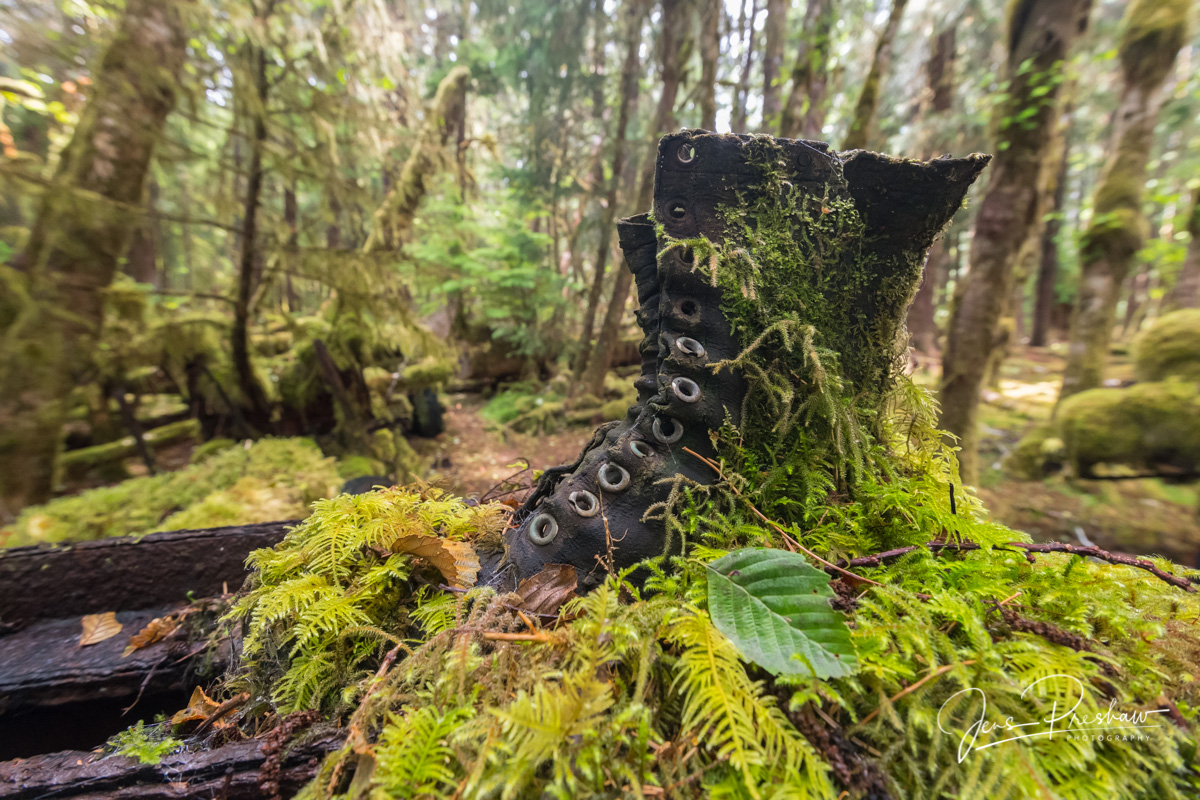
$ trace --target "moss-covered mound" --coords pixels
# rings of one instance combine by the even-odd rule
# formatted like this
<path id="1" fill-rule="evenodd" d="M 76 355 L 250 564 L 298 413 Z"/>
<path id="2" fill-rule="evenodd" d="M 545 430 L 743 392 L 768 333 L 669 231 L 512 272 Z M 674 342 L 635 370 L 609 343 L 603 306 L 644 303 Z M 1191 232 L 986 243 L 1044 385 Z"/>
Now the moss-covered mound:
<path id="1" fill-rule="evenodd" d="M 1160 381 L 1170 377 L 1177 377 L 1185 380 L 1200 381 L 1200 309 L 1186 309 L 1164 315 L 1138 337 L 1134 350 L 1135 369 L 1138 381 Z"/>
<path id="2" fill-rule="evenodd" d="M 312 501 L 334 494 L 341 484 L 334 459 L 325 457 L 312 440 L 300 439 L 265 439 L 246 446 L 226 446 L 206 452 L 198 462 L 176 472 L 128 480 L 114 486 L 99 488 L 24 509 L 13 524 L 0 530 L 0 545 L 5 546 L 98 539 L 111 536 L 140 535 L 156 531 L 207 527 L 301 518 Z"/>
<path id="3" fill-rule="evenodd" d="M 1141 470 L 1193 476 L 1200 467 L 1200 387 L 1192 381 L 1169 380 L 1161 382 L 1140 383 L 1128 388 L 1089 390 L 1064 400 L 1057 412 L 1056 419 L 1068 461 L 1079 476 L 1090 476 L 1098 464 L 1121 465 Z"/>

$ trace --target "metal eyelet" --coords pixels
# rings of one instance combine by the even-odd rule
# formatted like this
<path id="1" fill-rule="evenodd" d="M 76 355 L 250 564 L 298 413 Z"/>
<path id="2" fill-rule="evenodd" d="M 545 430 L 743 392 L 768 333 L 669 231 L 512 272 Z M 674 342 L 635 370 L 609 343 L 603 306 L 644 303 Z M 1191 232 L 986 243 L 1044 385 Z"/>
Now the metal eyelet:
<path id="1" fill-rule="evenodd" d="M 597 474 L 599 485 L 605 490 L 611 492 L 620 492 L 629 486 L 631 478 L 629 472 L 619 465 L 609 462 L 601 466 Z"/>
<path id="2" fill-rule="evenodd" d="M 540 513 L 533 518 L 528 530 L 528 536 L 533 543 L 539 545 L 546 545 L 555 539 L 560 528 L 554 517 L 547 513 Z"/>
<path id="3" fill-rule="evenodd" d="M 688 143 L 682 144 L 677 153 L 677 158 L 680 163 L 685 165 L 692 164 L 697 159 L 697 152 L 695 147 Z"/>
<path id="4" fill-rule="evenodd" d="M 698 402 L 701 398 L 701 390 L 699 386 L 695 381 L 685 377 L 677 377 L 671 383 L 671 387 L 674 394 L 682 401 L 686 403 L 693 403 Z"/>
<path id="5" fill-rule="evenodd" d="M 678 441 L 682 438 L 684 431 L 682 424 L 676 420 L 669 418 L 656 417 L 653 422 L 652 427 L 653 434 L 658 441 L 664 444 L 672 444 Z M 665 419 L 672 425 L 672 431 L 669 435 L 664 433 L 662 427 L 662 420 Z"/>
<path id="6" fill-rule="evenodd" d="M 682 199 L 676 199 L 671 201 L 667 205 L 667 210 L 669 215 L 675 219 L 682 219 L 687 216 L 687 207 Z"/>
<path id="7" fill-rule="evenodd" d="M 634 455 L 640 458 L 646 458 L 651 456 L 654 452 L 647 444 L 639 440 L 631 440 L 629 446 Z"/>
<path id="8" fill-rule="evenodd" d="M 706 350 L 702 344 L 694 339 L 686 336 L 677 338 L 675 343 L 678 350 L 685 355 L 699 358 L 703 358 L 706 354 Z"/>
<path id="9" fill-rule="evenodd" d="M 594 516 L 600 511 L 600 504 L 598 498 L 592 493 L 588 491 L 574 491 L 569 495 L 568 500 L 573 506 L 578 515 L 585 518 L 589 518 Z"/>

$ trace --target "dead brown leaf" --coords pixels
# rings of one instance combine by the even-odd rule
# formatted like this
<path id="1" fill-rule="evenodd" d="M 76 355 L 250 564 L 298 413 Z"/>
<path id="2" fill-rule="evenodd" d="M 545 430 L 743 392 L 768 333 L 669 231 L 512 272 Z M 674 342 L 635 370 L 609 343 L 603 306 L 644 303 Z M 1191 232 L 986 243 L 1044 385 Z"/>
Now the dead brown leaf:
<path id="1" fill-rule="evenodd" d="M 121 623 L 117 621 L 115 612 L 103 612 L 103 613 L 85 615 L 82 619 L 82 630 L 79 647 L 93 645 L 111 638 L 119 634 L 123 627 Z"/>
<path id="2" fill-rule="evenodd" d="M 127 657 L 132 653 L 164 639 L 176 631 L 181 621 L 180 617 L 173 615 L 153 619 L 136 634 L 131 637 L 122 657 Z"/>
<path id="3" fill-rule="evenodd" d="M 449 584 L 457 588 L 470 588 L 474 586 L 480 567 L 477 554 L 470 543 L 419 534 L 407 534 L 397 538 L 390 548 L 393 553 L 407 553 L 427 560 L 437 568 Z"/>
<path id="4" fill-rule="evenodd" d="M 520 583 L 516 592 L 521 598 L 523 608 L 536 614 L 556 614 L 563 604 L 576 596 L 577 580 L 575 570 L 571 565 L 549 564 L 540 572 Z"/>
<path id="5" fill-rule="evenodd" d="M 175 713 L 171 719 L 172 725 L 180 725 L 191 722 L 203 722 L 217 710 L 221 704 L 208 697 L 201 686 L 196 686 L 186 708 Z"/>

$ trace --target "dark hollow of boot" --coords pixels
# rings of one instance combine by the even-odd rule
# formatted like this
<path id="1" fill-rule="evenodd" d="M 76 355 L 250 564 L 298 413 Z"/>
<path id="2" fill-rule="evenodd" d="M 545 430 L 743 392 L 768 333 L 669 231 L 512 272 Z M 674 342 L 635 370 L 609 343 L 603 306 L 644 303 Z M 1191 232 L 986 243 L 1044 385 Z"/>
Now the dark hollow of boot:
<path id="1" fill-rule="evenodd" d="M 666 523 L 683 487 L 713 483 L 718 476 L 704 460 L 717 457 L 717 433 L 727 424 L 747 446 L 770 450 L 770 417 L 787 417 L 803 404 L 814 383 L 796 374 L 793 387 L 757 387 L 740 356 L 760 347 L 772 332 L 784 337 L 806 336 L 804 347 L 819 347 L 839 361 L 846 391 L 867 407 L 880 405 L 891 386 L 905 344 L 904 313 L 917 289 L 926 251 L 962 202 L 968 188 L 988 161 L 984 156 L 918 162 L 862 151 L 839 154 L 818 142 L 688 131 L 666 136 L 659 142 L 652 222 L 645 214 L 620 221 L 618 231 L 627 266 L 634 273 L 640 305 L 638 321 L 644 331 L 642 372 L 637 380 L 638 400 L 622 421 L 601 427 L 574 465 L 547 471 L 508 535 L 503 562 L 491 582 L 507 589 L 552 563 L 575 566 L 581 591 L 597 586 L 607 575 L 654 557 L 678 553 L 682 543 Z"/>

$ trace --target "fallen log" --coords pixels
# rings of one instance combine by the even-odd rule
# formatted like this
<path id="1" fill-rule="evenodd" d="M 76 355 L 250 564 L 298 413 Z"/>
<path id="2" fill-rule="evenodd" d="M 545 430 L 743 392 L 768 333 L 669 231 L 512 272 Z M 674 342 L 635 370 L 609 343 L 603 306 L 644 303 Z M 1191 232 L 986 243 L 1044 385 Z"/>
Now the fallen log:
<path id="1" fill-rule="evenodd" d="M 296 739 L 280 753 L 276 773 L 269 758 L 272 744 L 267 738 L 233 743 L 211 750 L 179 753 L 164 757 L 159 764 L 143 764 L 131 758 L 116 755 L 103 758 L 92 752 L 69 751 L 0 763 L 0 800 L 29 800 L 52 797 L 58 800 L 186 800 L 257 800 L 269 796 L 261 787 L 266 780 L 278 781 L 279 797 L 291 797 L 314 776 L 324 755 L 340 747 L 346 732 L 322 730 Z"/>
<path id="2" fill-rule="evenodd" d="M 12 631 L 39 619 L 59 619 L 109 611 L 130 611 L 160 607 L 194 598 L 220 595 L 226 587 L 235 591 L 244 580 L 246 558 L 252 550 L 275 545 L 297 521 L 282 521 L 240 526 L 156 533 L 139 538 L 125 537 L 53 546 L 46 545 L 0 550 L 0 632 Z"/>

